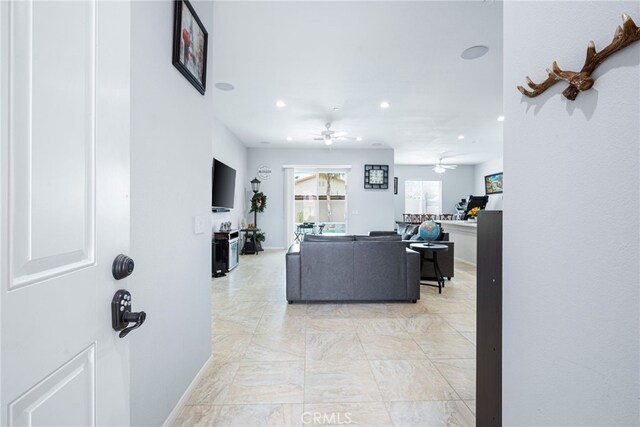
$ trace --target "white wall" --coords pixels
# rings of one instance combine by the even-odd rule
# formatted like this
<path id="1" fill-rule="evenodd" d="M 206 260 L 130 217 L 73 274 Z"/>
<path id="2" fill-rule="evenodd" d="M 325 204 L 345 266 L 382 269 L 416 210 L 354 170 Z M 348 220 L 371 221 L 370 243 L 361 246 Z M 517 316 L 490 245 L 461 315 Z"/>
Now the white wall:
<path id="1" fill-rule="evenodd" d="M 442 207 L 443 213 L 456 213 L 454 206 L 463 198 L 467 199 L 470 194 L 474 194 L 474 166 L 460 166 L 454 170 L 448 170 L 443 174 L 439 174 L 433 171 L 433 166 L 399 165 L 395 165 L 395 176 L 398 177 L 398 194 L 394 196 L 394 216 L 396 221 L 401 221 L 403 213 L 411 213 L 405 211 L 404 201 L 405 181 L 419 180 L 422 181 L 442 181 Z"/>
<path id="2" fill-rule="evenodd" d="M 253 179 L 259 166 L 264 165 L 270 166 L 273 172 L 270 178 L 262 182 L 260 190 L 266 194 L 268 203 L 265 212 L 258 215 L 258 225 L 266 234 L 265 247 L 285 247 L 284 236 L 284 198 L 283 165 L 352 165 L 352 170 L 347 175 L 347 205 L 348 213 L 347 232 L 351 234 L 366 234 L 373 230 L 392 230 L 394 225 L 393 198 L 393 151 L 385 149 L 377 150 L 338 150 L 316 149 L 270 149 L 248 148 L 248 157 L 247 180 Z M 388 190 L 364 190 L 364 164 L 388 164 L 390 177 Z M 247 214 L 248 222 L 253 222 L 253 214 Z"/>
<path id="3" fill-rule="evenodd" d="M 194 215 L 210 215 L 212 89 L 212 85 L 203 97 L 171 64 L 171 46 L 174 2 L 132 2 L 131 104 L 131 255 L 137 265 L 129 283 L 135 309 L 147 311 L 147 322 L 126 338 L 131 344 L 131 425 L 161 425 L 211 353 L 210 284 L 211 260 L 210 233 L 194 234 Z M 210 31 L 212 19 L 212 2 L 193 1 L 193 5 L 205 25 Z"/>
<path id="4" fill-rule="evenodd" d="M 587 43 L 592 38 L 600 50 L 610 42 L 623 11 L 640 21 L 640 2 L 508 2 L 504 6 L 504 169 L 508 190 L 504 219 L 503 362 L 503 415 L 504 425 L 639 425 L 640 322 L 640 164 L 640 42 L 609 58 L 597 71 L 595 86 L 572 102 L 560 96 L 567 84 L 558 84 L 536 99 L 523 98 L 516 90 L 528 74 L 535 82 L 546 78 L 545 69 L 556 59 L 562 69 L 579 70 L 584 60 Z"/>
<path id="5" fill-rule="evenodd" d="M 236 180 L 234 206 L 229 212 L 221 212 L 211 213 L 213 231 L 218 231 L 220 227 L 221 222 L 231 221 L 233 229 L 239 229 L 240 220 L 245 215 L 249 208 L 246 195 L 250 190 L 250 181 L 254 176 L 247 177 L 246 171 L 247 163 L 247 148 L 241 141 L 218 120 L 213 119 L 212 124 L 213 128 L 212 143 L 213 157 L 221 161 L 236 170 Z"/>
<path id="6" fill-rule="evenodd" d="M 485 195 L 486 191 L 484 181 L 485 176 L 503 171 L 503 158 L 501 157 L 476 165 L 474 169 L 474 195 Z M 503 210 L 503 194 L 495 194 L 493 195 L 489 195 L 489 201 L 486 207 L 487 210 Z"/>

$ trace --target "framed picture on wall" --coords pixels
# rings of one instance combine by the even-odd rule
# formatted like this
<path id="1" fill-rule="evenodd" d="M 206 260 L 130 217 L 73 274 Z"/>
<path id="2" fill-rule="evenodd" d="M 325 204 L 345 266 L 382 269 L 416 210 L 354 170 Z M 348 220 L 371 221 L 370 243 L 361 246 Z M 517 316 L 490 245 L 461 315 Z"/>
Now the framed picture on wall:
<path id="1" fill-rule="evenodd" d="M 207 54 L 208 38 L 208 34 L 202 23 L 188 0 L 175 0 L 174 27 L 173 52 L 172 63 L 192 84 L 200 93 L 204 95 L 206 88 Z"/>
<path id="2" fill-rule="evenodd" d="M 394 177 L 394 195 L 397 195 L 398 193 L 398 177 Z"/>
<path id="3" fill-rule="evenodd" d="M 503 193 L 503 172 L 499 172 L 501 173 L 497 173 L 485 176 L 485 189 L 486 195 L 496 194 Z"/>

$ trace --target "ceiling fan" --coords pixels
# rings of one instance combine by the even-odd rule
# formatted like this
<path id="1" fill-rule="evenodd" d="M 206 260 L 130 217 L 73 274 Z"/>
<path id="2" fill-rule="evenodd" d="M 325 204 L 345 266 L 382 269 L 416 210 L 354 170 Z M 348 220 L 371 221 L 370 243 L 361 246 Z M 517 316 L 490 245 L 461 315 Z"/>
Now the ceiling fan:
<path id="1" fill-rule="evenodd" d="M 446 165 L 442 163 L 443 159 L 441 156 L 437 164 L 435 164 L 432 170 L 437 173 L 441 174 L 445 172 L 447 169 L 451 170 L 455 169 L 459 166 L 457 165 Z"/>
<path id="2" fill-rule="evenodd" d="M 323 141 L 327 145 L 332 145 L 334 141 L 339 140 L 356 140 L 356 138 L 346 136 L 348 132 L 338 132 L 331 130 L 331 122 L 327 122 L 325 125 L 326 129 L 321 132 L 318 137 L 313 139 L 319 141 Z"/>

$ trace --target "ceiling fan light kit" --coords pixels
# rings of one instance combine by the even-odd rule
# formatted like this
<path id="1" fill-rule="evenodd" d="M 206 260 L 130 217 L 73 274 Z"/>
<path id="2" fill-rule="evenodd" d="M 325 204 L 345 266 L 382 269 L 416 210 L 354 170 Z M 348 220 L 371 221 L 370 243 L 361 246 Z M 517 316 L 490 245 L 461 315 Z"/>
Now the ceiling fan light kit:
<path id="1" fill-rule="evenodd" d="M 562 92 L 565 97 L 570 100 L 575 100 L 580 92 L 590 89 L 594 84 L 594 79 L 591 75 L 598 66 L 611 55 L 639 40 L 640 40 L 640 30 L 628 14 L 622 14 L 623 26 L 617 26 L 612 42 L 606 47 L 597 53 L 593 40 L 588 44 L 585 62 L 580 72 L 564 71 L 559 68 L 556 61 L 554 61 L 551 69 L 547 69 L 548 76 L 546 80 L 539 84 L 534 83 L 527 75 L 526 79 L 527 83 L 531 90 L 525 89 L 522 85 L 516 88 L 524 95 L 528 97 L 536 97 L 561 80 L 568 82 L 569 86 Z"/>

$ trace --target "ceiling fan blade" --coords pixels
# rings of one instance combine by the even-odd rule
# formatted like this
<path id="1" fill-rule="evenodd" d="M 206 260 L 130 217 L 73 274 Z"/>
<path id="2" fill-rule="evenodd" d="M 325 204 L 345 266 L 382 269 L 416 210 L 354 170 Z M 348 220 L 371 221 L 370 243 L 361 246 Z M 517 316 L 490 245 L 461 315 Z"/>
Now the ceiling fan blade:
<path id="1" fill-rule="evenodd" d="M 443 168 L 450 169 L 455 169 L 459 166 L 457 165 L 442 165 Z"/>
<path id="2" fill-rule="evenodd" d="M 337 137 L 340 137 L 348 135 L 348 132 L 344 132 L 343 131 L 339 132 L 334 132 L 333 135 Z"/>
<path id="3" fill-rule="evenodd" d="M 322 141 L 325 139 L 321 137 L 316 137 L 318 138 L 314 138 L 314 140 L 318 141 Z"/>

